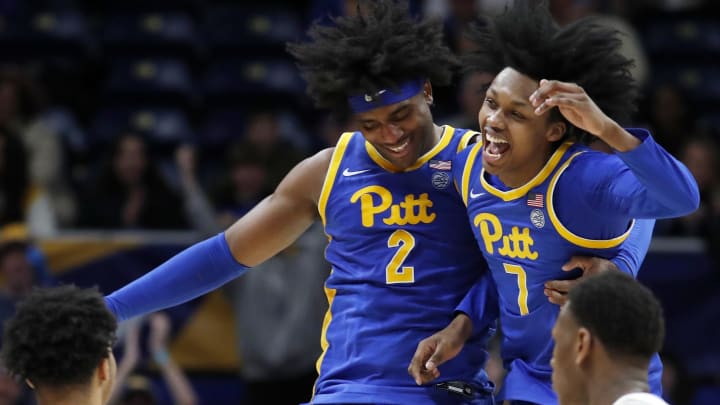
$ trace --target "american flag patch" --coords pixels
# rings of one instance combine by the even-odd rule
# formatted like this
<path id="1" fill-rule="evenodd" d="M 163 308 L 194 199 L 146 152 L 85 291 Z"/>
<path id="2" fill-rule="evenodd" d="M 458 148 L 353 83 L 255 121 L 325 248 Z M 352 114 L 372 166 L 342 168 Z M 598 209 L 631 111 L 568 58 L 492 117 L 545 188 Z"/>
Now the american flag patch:
<path id="1" fill-rule="evenodd" d="M 443 170 L 448 170 L 448 171 L 452 169 L 452 162 L 448 160 L 430 160 L 429 165 L 430 169 Z"/>
<path id="2" fill-rule="evenodd" d="M 544 206 L 544 199 L 543 194 L 539 193 L 528 193 L 527 198 L 527 205 L 530 206 L 539 208 L 543 208 Z"/>

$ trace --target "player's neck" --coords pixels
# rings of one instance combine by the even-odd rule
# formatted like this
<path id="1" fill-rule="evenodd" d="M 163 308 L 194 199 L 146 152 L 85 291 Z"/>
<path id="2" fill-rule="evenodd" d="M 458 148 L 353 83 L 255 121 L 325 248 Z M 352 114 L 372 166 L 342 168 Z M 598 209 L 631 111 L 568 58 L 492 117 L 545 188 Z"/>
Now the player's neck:
<path id="1" fill-rule="evenodd" d="M 500 173 L 498 177 L 503 184 L 508 187 L 513 189 L 521 187 L 535 178 L 543 169 L 554 152 L 554 150 L 549 150 L 544 154 L 537 154 L 520 167 L 514 170 Z"/>
<path id="2" fill-rule="evenodd" d="M 421 155 L 423 155 L 429 151 L 439 143 L 443 133 L 444 128 L 433 123 L 433 132 L 432 136 L 428 139 L 427 146 L 425 144 Z"/>
<path id="3" fill-rule="evenodd" d="M 589 380 L 593 382 L 588 391 L 588 405 L 612 405 L 619 398 L 627 394 L 637 392 L 649 392 L 648 375 L 647 367 L 643 368 L 627 366 L 627 368 L 615 367 L 605 367 L 602 372 Z"/>
<path id="4" fill-rule="evenodd" d="M 102 394 L 99 390 L 81 389 L 85 387 L 72 387 L 74 388 L 60 389 L 45 389 L 36 391 L 38 405 L 103 405 L 102 400 Z"/>

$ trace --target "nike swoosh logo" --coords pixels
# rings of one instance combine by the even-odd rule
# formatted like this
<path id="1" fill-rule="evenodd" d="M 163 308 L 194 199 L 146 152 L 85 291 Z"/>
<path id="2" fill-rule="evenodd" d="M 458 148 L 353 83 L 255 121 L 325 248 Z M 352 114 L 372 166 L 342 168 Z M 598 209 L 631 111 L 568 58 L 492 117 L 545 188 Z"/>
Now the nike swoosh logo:
<path id="1" fill-rule="evenodd" d="M 481 192 L 476 194 L 476 192 L 475 194 L 471 188 L 470 194 L 470 198 L 474 199 L 486 194 L 485 192 Z"/>
<path id="2" fill-rule="evenodd" d="M 347 167 L 342 173 L 342 175 L 348 177 L 358 175 L 369 171 L 370 169 L 361 170 L 357 171 L 350 171 Z"/>

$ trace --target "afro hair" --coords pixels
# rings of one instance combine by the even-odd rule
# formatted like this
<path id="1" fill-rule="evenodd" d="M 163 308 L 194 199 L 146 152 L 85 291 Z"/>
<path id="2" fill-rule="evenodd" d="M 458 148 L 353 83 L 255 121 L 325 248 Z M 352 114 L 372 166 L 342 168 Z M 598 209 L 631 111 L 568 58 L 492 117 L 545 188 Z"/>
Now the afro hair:
<path id="1" fill-rule="evenodd" d="M 443 39 L 443 27 L 440 21 L 420 20 L 410 15 L 406 1 L 382 0 L 359 1 L 357 16 L 332 18 L 334 26 L 325 26 L 316 23 L 309 31 L 310 42 L 288 44 L 288 51 L 296 58 L 298 67 L 307 83 L 307 91 L 318 107 L 345 113 L 349 112 L 348 97 L 352 95 L 374 93 L 384 88 L 395 88 L 408 80 L 425 79 L 436 85 L 449 85 L 459 62 Z"/>
<path id="2" fill-rule="evenodd" d="M 115 331 L 117 326 L 116 319 L 106 306 L 102 295 L 95 289 L 82 289 L 70 285 L 51 288 L 35 289 L 18 305 L 16 314 L 5 324 L 2 354 L 3 363 L 11 374 L 29 380 L 37 387 L 63 387 L 88 383 L 101 360 L 108 357 L 109 351 L 116 339 Z"/>
<path id="3" fill-rule="evenodd" d="M 516 0 L 504 13 L 494 17 L 486 17 L 468 31 L 469 38 L 475 46 L 474 50 L 463 57 L 464 70 L 486 72 L 497 74 L 507 66 L 535 80 L 545 79 L 572 82 L 582 87 L 604 113 L 621 124 L 626 123 L 636 110 L 637 88 L 629 70 L 633 63 L 620 53 L 621 42 L 618 31 L 605 28 L 595 23 L 592 18 L 583 19 L 560 28 L 550 13 L 545 1 Z M 592 137 L 569 124 L 568 136 L 574 136 L 581 141 L 588 142 Z M 560 114 L 555 107 L 552 118 L 561 119 Z"/>

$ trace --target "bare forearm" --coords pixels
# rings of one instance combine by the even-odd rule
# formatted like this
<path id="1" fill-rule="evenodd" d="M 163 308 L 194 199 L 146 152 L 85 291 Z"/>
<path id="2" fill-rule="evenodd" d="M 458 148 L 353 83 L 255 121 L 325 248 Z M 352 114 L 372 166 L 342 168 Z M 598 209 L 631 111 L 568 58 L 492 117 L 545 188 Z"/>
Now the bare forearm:
<path id="1" fill-rule="evenodd" d="M 614 121 L 609 121 L 602 134 L 597 134 L 597 136 L 615 150 L 621 152 L 626 152 L 637 148 L 642 142 L 619 125 Z"/>

